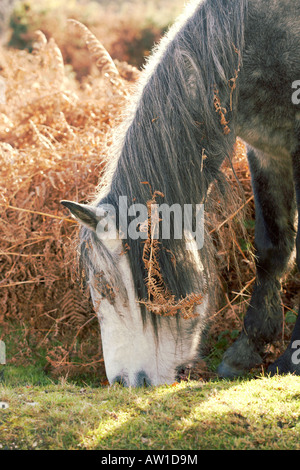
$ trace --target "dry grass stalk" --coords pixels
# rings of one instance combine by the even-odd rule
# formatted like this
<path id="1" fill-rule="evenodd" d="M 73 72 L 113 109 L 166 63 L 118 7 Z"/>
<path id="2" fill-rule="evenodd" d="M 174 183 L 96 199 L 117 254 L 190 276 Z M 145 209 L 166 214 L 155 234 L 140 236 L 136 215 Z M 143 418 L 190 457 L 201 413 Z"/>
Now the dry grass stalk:
<path id="1" fill-rule="evenodd" d="M 240 206 L 239 207 L 239 208 L 228 217 L 218 226 L 212 229 L 209 233 L 212 234 L 215 232 L 219 231 L 221 227 L 222 227 L 236 216 L 238 215 L 238 213 L 244 209 L 246 205 L 247 205 L 252 201 L 254 200 L 254 196 L 252 195 L 245 203 Z"/>
<path id="2" fill-rule="evenodd" d="M 119 72 L 114 62 L 111 57 L 107 51 L 93 33 L 84 25 L 80 22 L 73 19 L 69 19 L 68 23 L 75 26 L 80 29 L 89 51 L 96 62 L 96 64 L 101 73 L 111 80 L 111 83 L 118 86 L 123 85 Z"/>

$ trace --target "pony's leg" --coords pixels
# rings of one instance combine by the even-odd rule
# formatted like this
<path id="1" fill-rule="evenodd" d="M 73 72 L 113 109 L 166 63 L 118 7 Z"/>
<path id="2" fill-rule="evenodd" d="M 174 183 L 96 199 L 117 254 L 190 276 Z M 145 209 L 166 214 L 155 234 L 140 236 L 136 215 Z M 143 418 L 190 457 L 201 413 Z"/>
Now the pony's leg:
<path id="1" fill-rule="evenodd" d="M 268 371 L 272 375 L 277 374 L 293 373 L 300 376 L 300 308 L 299 308 L 297 320 L 292 335 L 291 340 L 284 354 L 277 359 L 269 368 Z M 297 251 L 296 260 L 298 269 L 300 272 L 300 143 L 299 147 L 293 156 L 293 166 L 297 205 L 298 211 L 298 228 L 296 242 L 296 253 Z"/>
<path id="2" fill-rule="evenodd" d="M 268 371 L 271 375 L 292 373 L 296 375 L 300 375 L 300 314 L 300 307 L 299 309 L 298 316 L 292 335 L 291 340 L 285 352 L 270 366 L 269 365 Z"/>
<path id="3" fill-rule="evenodd" d="M 281 286 L 280 282 L 287 268 L 294 247 L 295 235 L 294 221 L 296 210 L 295 195 L 293 179 L 292 160 L 288 159 L 278 160 L 253 149 L 248 148 L 248 159 L 251 172 L 256 211 L 255 243 L 256 247 L 256 280 L 249 307 L 245 316 L 243 330 L 236 342 L 226 351 L 218 371 L 219 375 L 223 377 L 232 377 L 241 375 L 246 371 L 262 362 L 262 354 L 265 344 L 274 341 L 281 328 L 282 320 L 282 311 L 280 295 Z"/>

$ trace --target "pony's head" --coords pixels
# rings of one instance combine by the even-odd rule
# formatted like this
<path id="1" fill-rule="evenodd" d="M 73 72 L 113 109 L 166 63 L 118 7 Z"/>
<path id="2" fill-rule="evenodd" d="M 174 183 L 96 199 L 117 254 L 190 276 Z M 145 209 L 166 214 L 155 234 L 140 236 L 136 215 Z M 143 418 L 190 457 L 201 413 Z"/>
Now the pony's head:
<path id="1" fill-rule="evenodd" d="M 156 315 L 148 311 L 143 318 L 142 311 L 143 305 L 137 298 L 132 271 L 127 254 L 113 219 L 105 206 L 84 205 L 68 201 L 61 202 L 83 226 L 80 237 L 80 252 L 90 290 L 93 303 L 100 325 L 103 354 L 107 377 L 110 383 L 119 382 L 126 386 L 155 385 L 173 383 L 181 371 L 192 363 L 198 356 L 201 333 L 204 327 L 204 316 L 207 309 L 208 298 L 204 295 L 200 301 L 191 300 L 189 310 L 194 312 L 191 318 L 185 319 L 180 315 L 170 316 Z M 198 257 L 198 251 L 190 251 L 190 255 L 198 265 L 199 276 L 203 276 L 203 267 Z M 193 309 L 190 308 L 193 301 L 196 303 Z"/>

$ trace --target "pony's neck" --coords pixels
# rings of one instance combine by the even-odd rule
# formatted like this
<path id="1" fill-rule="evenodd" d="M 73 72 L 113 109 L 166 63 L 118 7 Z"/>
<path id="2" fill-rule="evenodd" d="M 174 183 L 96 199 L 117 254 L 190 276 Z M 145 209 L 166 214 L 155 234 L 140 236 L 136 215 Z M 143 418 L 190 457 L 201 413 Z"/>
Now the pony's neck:
<path id="1" fill-rule="evenodd" d="M 231 10 L 237 9 L 236 17 L 241 17 L 240 7 L 243 1 L 232 2 L 235 6 L 230 6 L 222 0 L 208 0 L 202 2 L 195 8 L 194 13 L 172 29 L 172 33 L 160 45 L 145 70 L 141 91 L 138 95 L 133 116 L 125 132 L 111 186 L 111 192 L 114 196 L 125 195 L 131 200 L 144 203 L 149 197 L 149 185 L 153 191 L 161 191 L 165 196 L 165 202 L 171 204 L 200 203 L 204 200 L 208 186 L 217 178 L 221 164 L 225 157 L 231 154 L 235 140 L 235 132 L 233 122 L 233 112 L 236 90 L 230 84 L 232 78 L 237 78 L 241 55 L 242 41 L 242 34 L 238 37 L 239 26 L 232 23 Z"/>

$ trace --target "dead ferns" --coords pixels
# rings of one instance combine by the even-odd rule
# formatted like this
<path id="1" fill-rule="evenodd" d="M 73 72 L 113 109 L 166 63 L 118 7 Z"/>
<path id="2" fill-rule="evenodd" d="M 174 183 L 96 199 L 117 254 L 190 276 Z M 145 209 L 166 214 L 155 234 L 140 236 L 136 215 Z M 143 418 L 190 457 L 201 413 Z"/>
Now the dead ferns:
<path id="1" fill-rule="evenodd" d="M 161 242 L 154 236 L 158 228 L 157 226 L 160 221 L 157 210 L 156 198 L 159 196 L 164 198 L 164 194 L 156 190 L 147 202 L 148 215 L 148 219 L 139 231 L 147 231 L 148 235 L 147 239 L 144 243 L 143 254 L 143 261 L 147 275 L 145 280 L 148 296 L 146 300 L 140 301 L 147 309 L 153 313 L 163 316 L 174 316 L 178 314 L 184 319 L 193 318 L 197 316 L 195 309 L 196 306 L 201 304 L 202 300 L 202 294 L 196 294 L 192 293 L 177 301 L 175 297 L 167 288 L 161 273 L 159 258 L 161 247 Z M 176 259 L 173 254 L 171 257 L 171 263 L 176 264 Z"/>

